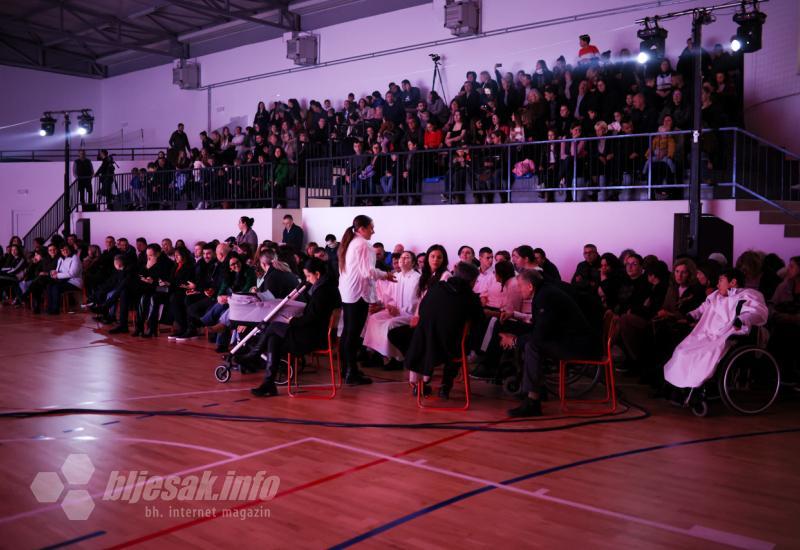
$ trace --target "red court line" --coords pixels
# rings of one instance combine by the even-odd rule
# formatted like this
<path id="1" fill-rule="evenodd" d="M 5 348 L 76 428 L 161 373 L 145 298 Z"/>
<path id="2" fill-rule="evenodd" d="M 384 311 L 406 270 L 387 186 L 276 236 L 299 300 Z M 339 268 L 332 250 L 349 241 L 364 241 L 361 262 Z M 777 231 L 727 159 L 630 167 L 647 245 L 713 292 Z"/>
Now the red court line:
<path id="1" fill-rule="evenodd" d="M 225 509 L 213 516 L 200 518 L 176 525 L 109 547 L 112 550 L 127 548 L 145 542 L 219 518 L 225 510 L 236 511 L 252 507 L 267 501 L 259 499 Z M 278 493 L 272 500 L 308 489 L 345 476 L 390 461 L 386 458 L 380 458 L 373 461 L 313 480 Z M 467 430 L 439 439 L 418 446 L 392 455 L 392 458 L 396 458 L 448 442 L 477 432 L 473 430 Z M 487 422 L 488 426 L 499 421 Z"/>

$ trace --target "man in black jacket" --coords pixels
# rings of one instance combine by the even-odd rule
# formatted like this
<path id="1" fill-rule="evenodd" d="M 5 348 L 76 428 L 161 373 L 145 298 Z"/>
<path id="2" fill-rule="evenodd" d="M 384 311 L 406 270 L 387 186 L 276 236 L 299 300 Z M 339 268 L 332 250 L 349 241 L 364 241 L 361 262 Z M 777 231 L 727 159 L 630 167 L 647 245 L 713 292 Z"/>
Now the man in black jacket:
<path id="1" fill-rule="evenodd" d="M 430 391 L 427 385 L 435 367 L 444 365 L 442 384 L 439 390 L 440 398 L 447 398 L 456 374 L 450 364 L 454 358 L 459 356 L 461 339 L 465 323 L 470 322 L 475 326 L 479 325 L 484 316 L 479 297 L 472 290 L 478 275 L 478 269 L 471 263 L 459 262 L 455 267 L 453 276 L 446 281 L 432 284 L 419 306 L 419 322 L 412 337 L 408 352 L 405 357 L 405 366 L 411 373 L 410 382 L 416 382 L 418 375 L 422 376 L 425 383 L 424 390 L 426 394 Z"/>
<path id="2" fill-rule="evenodd" d="M 506 348 L 518 347 L 523 352 L 523 367 L 522 390 L 525 395 L 523 402 L 519 407 L 509 410 L 508 414 L 513 417 L 542 416 L 541 395 L 544 377 L 543 364 L 545 358 L 557 360 L 596 357 L 599 350 L 598 342 L 578 304 L 556 283 L 546 282 L 536 270 L 523 270 L 518 277 L 519 287 L 524 301 L 532 298 L 532 324 L 529 332 L 518 337 L 510 334 L 501 333 L 501 345 Z"/>
<path id="3" fill-rule="evenodd" d="M 92 162 L 86 156 L 85 149 L 79 150 L 79 157 L 73 162 L 73 176 L 77 179 L 78 185 L 78 191 L 82 208 L 92 203 L 92 191 L 91 180 L 94 173 Z M 85 199 L 85 193 L 87 198 Z"/>
<path id="4" fill-rule="evenodd" d="M 169 146 L 170 150 L 169 155 L 169 159 L 173 164 L 177 158 L 180 151 L 184 151 L 187 155 L 187 157 L 191 155 L 191 151 L 189 143 L 188 137 L 184 131 L 184 123 L 178 123 L 177 130 L 172 133 L 169 140 Z"/>
<path id="5" fill-rule="evenodd" d="M 304 233 L 302 228 L 294 224 L 293 215 L 288 214 L 283 217 L 284 230 L 282 236 L 282 243 L 288 245 L 296 252 L 302 252 L 304 249 Z"/>
<path id="6" fill-rule="evenodd" d="M 261 258 L 262 268 L 265 264 L 268 266 L 261 285 L 257 288 L 258 292 L 270 292 L 275 298 L 282 299 L 289 295 L 298 286 L 299 280 L 293 273 L 277 269 L 272 265 L 276 258 L 275 254 L 272 250 L 267 250 L 262 253 Z"/>
<path id="7" fill-rule="evenodd" d="M 263 327 L 258 327 L 263 331 L 254 340 L 249 352 L 236 360 L 246 368 L 256 366 L 260 362 L 266 366 L 265 378 L 261 385 L 251 390 L 254 395 L 260 397 L 273 396 L 278 394 L 274 381 L 277 366 L 284 352 L 299 356 L 327 347 L 327 333 L 332 313 L 341 306 L 341 298 L 336 283 L 326 276 L 327 267 L 325 262 L 317 258 L 310 258 L 304 265 L 305 280 L 312 286 L 308 291 L 309 298 L 301 316 L 291 318 L 288 323 L 272 322 Z"/>

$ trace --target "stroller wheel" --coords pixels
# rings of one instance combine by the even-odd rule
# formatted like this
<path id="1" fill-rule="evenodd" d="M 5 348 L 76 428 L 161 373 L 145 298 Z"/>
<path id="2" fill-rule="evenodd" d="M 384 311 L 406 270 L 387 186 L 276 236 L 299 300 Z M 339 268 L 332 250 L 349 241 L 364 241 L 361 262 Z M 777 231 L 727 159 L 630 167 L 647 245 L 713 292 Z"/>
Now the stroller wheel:
<path id="1" fill-rule="evenodd" d="M 229 381 L 231 377 L 231 372 L 230 368 L 226 365 L 221 365 L 215 368 L 214 374 L 217 381 L 221 383 L 225 383 Z"/>
<path id="2" fill-rule="evenodd" d="M 698 417 L 704 417 L 708 415 L 709 409 L 708 403 L 704 400 L 701 400 L 696 403 L 692 405 L 691 409 L 693 414 Z"/>
<path id="3" fill-rule="evenodd" d="M 509 376 L 503 379 L 502 384 L 503 393 L 509 396 L 514 396 L 518 394 L 520 390 L 520 384 L 518 379 L 516 375 L 512 376 Z"/>

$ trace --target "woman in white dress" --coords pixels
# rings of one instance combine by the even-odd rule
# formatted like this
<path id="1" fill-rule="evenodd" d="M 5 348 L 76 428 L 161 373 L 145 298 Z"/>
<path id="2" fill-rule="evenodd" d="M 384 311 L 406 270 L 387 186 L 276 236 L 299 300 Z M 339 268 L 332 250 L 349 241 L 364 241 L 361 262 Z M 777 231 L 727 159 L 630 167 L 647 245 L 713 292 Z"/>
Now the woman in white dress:
<path id="1" fill-rule="evenodd" d="M 416 311 L 419 301 L 419 295 L 418 291 L 420 274 L 413 269 L 415 260 L 414 254 L 408 250 L 401 254 L 399 262 L 400 271 L 396 275 L 396 282 L 383 285 L 384 290 L 380 309 L 368 317 L 364 334 L 364 346 L 377 352 L 384 357 L 384 366 L 391 360 L 391 365 L 401 367 L 397 362 L 404 359 L 403 353 L 394 346 L 388 339 L 388 334 L 390 330 L 400 326 L 408 325 Z"/>

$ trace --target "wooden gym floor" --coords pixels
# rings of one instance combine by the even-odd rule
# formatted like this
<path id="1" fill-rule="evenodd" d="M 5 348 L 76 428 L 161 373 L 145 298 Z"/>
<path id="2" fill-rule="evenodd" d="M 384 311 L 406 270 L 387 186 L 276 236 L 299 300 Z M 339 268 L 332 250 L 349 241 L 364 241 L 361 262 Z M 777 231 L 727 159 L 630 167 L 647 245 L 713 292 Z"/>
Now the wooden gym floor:
<path id="1" fill-rule="evenodd" d="M 260 401 L 248 393 L 260 376 L 234 374 L 229 384 L 218 384 L 211 373 L 220 360 L 204 340 L 180 343 L 107 336 L 86 314 L 34 317 L 29 311 L 0 309 L 0 354 L 4 384 L 0 405 L 3 412 L 61 407 L 138 410 L 136 415 L 69 415 L 0 420 L 0 468 L 4 495 L 0 502 L 0 547 L 162 548 L 177 547 L 368 547 L 439 548 L 445 547 L 744 548 L 800 547 L 800 421 L 795 400 L 785 398 L 764 415 L 738 417 L 716 402 L 711 416 L 703 419 L 649 398 L 646 391 L 621 378 L 621 391 L 653 413 L 649 419 L 615 422 L 642 414 L 632 409 L 609 422 L 534 433 L 509 433 L 467 430 L 474 425 L 504 429 L 553 428 L 586 420 L 559 417 L 556 403 L 545 402 L 546 420 L 498 423 L 512 404 L 497 387 L 475 382 L 473 406 L 469 413 L 418 411 L 399 373 L 374 372 L 375 385 L 345 389 L 332 401 L 290 399 L 285 395 Z M 280 480 L 277 495 L 268 501 L 163 500 L 127 502 L 103 499 L 112 472 L 142 471 L 148 476 L 253 475 L 262 470 Z M 151 416 L 153 410 L 277 417 L 332 422 L 403 424 L 457 422 L 458 429 L 348 428 L 292 423 L 229 422 L 200 418 Z M 40 472 L 56 472 L 65 487 L 39 502 L 30 487 Z M 88 480 L 58 472 L 70 454 L 87 455 L 93 466 Z M 87 520 L 69 520 L 64 509 L 78 510 L 88 502 L 95 504 Z M 306 377 L 309 382 L 322 381 L 322 373 Z"/>

